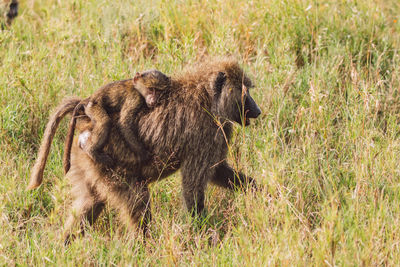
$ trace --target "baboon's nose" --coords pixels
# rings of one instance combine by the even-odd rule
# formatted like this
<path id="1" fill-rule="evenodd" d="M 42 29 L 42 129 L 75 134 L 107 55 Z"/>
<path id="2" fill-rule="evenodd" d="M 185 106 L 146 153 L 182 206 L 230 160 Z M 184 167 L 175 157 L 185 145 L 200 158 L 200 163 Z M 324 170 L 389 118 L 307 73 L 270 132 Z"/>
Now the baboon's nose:
<path id="1" fill-rule="evenodd" d="M 255 113 L 255 117 L 253 118 L 257 118 L 261 113 L 261 111 L 257 105 L 257 111 Z"/>
<path id="2" fill-rule="evenodd" d="M 245 107 L 246 109 L 247 117 L 250 118 L 256 118 L 261 114 L 261 110 L 260 109 L 256 103 L 251 96 L 248 96 L 246 99 Z"/>

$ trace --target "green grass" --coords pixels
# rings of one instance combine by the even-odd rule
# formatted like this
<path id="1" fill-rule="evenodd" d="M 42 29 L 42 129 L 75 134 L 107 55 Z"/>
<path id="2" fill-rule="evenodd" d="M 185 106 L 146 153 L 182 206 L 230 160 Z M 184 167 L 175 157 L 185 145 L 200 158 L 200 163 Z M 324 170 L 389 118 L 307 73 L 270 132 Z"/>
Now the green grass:
<path id="1" fill-rule="evenodd" d="M 11 28 L 0 33 L 0 265 L 136 265 L 307 266 L 356 266 L 397 265 L 400 261 L 400 93 L 400 5 L 397 0 L 319 1 L 273 0 L 269 1 L 223 0 L 174 1 L 28 0 L 21 3 L 20 14 Z M 264 113 L 247 128 L 236 127 L 229 161 L 256 179 L 263 190 L 256 193 L 234 193 L 210 186 L 206 194 L 207 218 L 193 225 L 182 203 L 179 173 L 152 186 L 152 212 L 151 237 L 143 243 L 142 237 L 128 232 L 117 220 L 114 212 L 108 209 L 85 237 L 79 238 L 69 247 L 64 247 L 61 238 L 61 230 L 70 205 L 69 184 L 63 177 L 61 158 L 67 122 L 63 123 L 54 143 L 41 188 L 29 193 L 25 189 L 49 113 L 67 95 L 89 96 L 98 87 L 111 81 L 131 77 L 139 70 L 155 68 L 170 74 L 208 54 L 213 55 L 235 55 L 257 85 L 252 94 Z"/>

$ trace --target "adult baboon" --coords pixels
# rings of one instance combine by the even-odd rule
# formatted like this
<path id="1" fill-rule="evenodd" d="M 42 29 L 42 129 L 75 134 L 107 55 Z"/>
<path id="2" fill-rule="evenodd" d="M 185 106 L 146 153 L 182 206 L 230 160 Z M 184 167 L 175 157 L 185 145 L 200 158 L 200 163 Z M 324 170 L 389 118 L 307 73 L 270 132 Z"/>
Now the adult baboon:
<path id="1" fill-rule="evenodd" d="M 4 18 L 5 23 L 7 26 L 11 25 L 12 21 L 18 14 L 18 8 L 19 4 L 18 0 L 0 0 L 0 11 L 3 13 L 1 14 Z"/>
<path id="2" fill-rule="evenodd" d="M 129 166 L 130 151 L 116 126 L 111 128 L 110 137 L 104 149 L 117 163 L 113 169 L 102 168 L 97 165 L 80 149 L 75 140 L 72 148 L 71 161 L 71 168 L 67 175 L 71 180 L 74 197 L 73 209 L 65 227 L 67 241 L 73 225 L 86 219 L 93 223 L 107 202 L 117 209 L 123 220 L 132 228 L 138 222 L 147 222 L 150 217 L 150 208 L 148 184 L 166 177 L 180 169 L 182 176 L 183 194 L 187 208 L 194 213 L 200 213 L 204 207 L 204 193 L 208 182 L 231 189 L 241 185 L 244 189 L 248 183 L 255 187 L 255 180 L 239 172 L 235 172 L 226 162 L 227 151 L 232 129 L 231 121 L 246 125 L 250 123 L 250 118 L 257 118 L 261 111 L 250 95 L 251 82 L 235 60 L 228 58 L 219 58 L 195 65 L 171 79 L 171 93 L 160 99 L 160 104 L 153 109 L 144 109 L 139 112 L 133 127 L 138 127 L 139 137 L 155 156 L 149 161 L 140 166 Z M 87 120 L 77 120 L 77 129 L 84 132 L 88 128 Z M 31 188 L 39 186 L 41 181 L 31 179 Z M 114 114 L 116 119 L 119 114 Z"/>
<path id="3" fill-rule="evenodd" d="M 119 119 L 116 124 L 122 134 L 133 152 L 136 156 L 138 162 L 148 159 L 149 155 L 138 138 L 136 131 L 132 126 L 137 113 L 142 107 L 146 103 L 148 107 L 153 107 L 157 102 L 160 95 L 170 88 L 170 78 L 158 70 L 150 70 L 141 73 L 137 73 L 134 78 L 110 83 L 100 88 L 91 96 L 83 101 L 75 109 L 72 116 L 70 128 L 66 140 L 64 160 L 64 169 L 66 173 L 69 170 L 70 152 L 74 131 L 76 116 L 88 116 L 93 125 L 90 136 L 87 134 L 82 134 L 78 142 L 79 146 L 96 162 L 110 167 L 114 163 L 108 154 L 102 150 L 107 140 L 112 124 L 110 114 L 115 113 L 119 113 Z"/>

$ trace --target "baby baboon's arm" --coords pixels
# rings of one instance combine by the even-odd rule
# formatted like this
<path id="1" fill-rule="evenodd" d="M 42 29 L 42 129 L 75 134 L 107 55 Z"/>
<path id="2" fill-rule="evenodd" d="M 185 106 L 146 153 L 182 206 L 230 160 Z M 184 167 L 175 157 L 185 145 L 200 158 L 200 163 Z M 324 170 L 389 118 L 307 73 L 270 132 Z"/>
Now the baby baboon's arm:
<path id="1" fill-rule="evenodd" d="M 143 104 L 143 99 L 139 94 L 135 94 L 127 98 L 121 110 L 120 115 L 120 119 L 119 123 L 120 127 L 120 130 L 126 141 L 134 152 L 135 155 L 137 155 L 138 163 L 142 160 L 148 160 L 148 153 L 145 149 L 144 145 L 139 141 L 138 136 L 137 130 L 135 128 L 135 117 Z"/>
<path id="2" fill-rule="evenodd" d="M 103 152 L 103 148 L 107 140 L 109 135 L 110 129 L 112 123 L 110 118 L 106 111 L 100 103 L 96 103 L 91 101 L 87 105 L 85 109 L 86 115 L 90 118 L 94 125 L 91 135 L 88 139 L 85 146 L 83 148 L 93 160 L 99 163 L 109 166 L 112 164 L 112 159 L 108 155 Z"/>

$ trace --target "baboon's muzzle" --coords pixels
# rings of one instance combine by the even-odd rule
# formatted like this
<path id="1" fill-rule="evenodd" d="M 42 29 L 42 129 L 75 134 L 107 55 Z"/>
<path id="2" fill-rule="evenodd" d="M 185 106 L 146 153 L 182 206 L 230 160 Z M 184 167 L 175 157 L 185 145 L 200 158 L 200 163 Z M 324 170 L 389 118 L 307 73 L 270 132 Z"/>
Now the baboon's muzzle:
<path id="1" fill-rule="evenodd" d="M 261 111 L 260 109 L 254 100 L 250 95 L 246 95 L 244 111 L 244 120 L 245 126 L 248 126 L 250 123 L 250 119 L 254 119 L 258 117 L 261 113 Z M 242 123 L 242 120 L 241 122 L 238 123 Z"/>
<path id="2" fill-rule="evenodd" d="M 248 95 L 246 98 L 245 103 L 245 113 L 247 118 L 256 118 L 261 114 L 261 110 L 260 109 L 252 97 Z"/>

